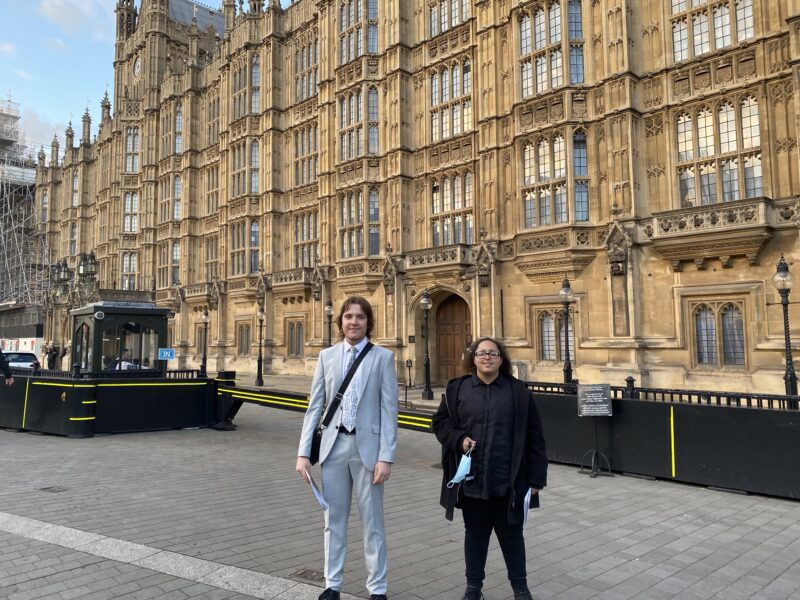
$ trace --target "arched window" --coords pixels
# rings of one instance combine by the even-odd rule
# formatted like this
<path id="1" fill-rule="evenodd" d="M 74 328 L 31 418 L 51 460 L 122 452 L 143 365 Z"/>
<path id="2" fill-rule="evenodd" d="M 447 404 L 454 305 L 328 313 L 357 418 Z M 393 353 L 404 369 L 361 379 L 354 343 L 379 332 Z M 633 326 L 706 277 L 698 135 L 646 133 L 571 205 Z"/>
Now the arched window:
<path id="1" fill-rule="evenodd" d="M 255 140 L 251 142 L 250 153 L 250 193 L 255 194 L 259 193 L 259 167 L 260 163 L 259 150 L 259 143 Z"/>
<path id="2" fill-rule="evenodd" d="M 253 56 L 251 70 L 251 113 L 256 114 L 260 112 L 260 58 L 257 56 Z"/>
<path id="3" fill-rule="evenodd" d="M 553 141 L 553 178 L 564 178 L 566 175 L 566 155 L 565 142 L 563 136 L 557 135 Z"/>
<path id="4" fill-rule="evenodd" d="M 472 93 L 471 84 L 471 63 L 468 59 L 464 61 L 463 68 L 463 95 L 468 95 Z"/>
<path id="5" fill-rule="evenodd" d="M 702 108 L 697 115 L 698 145 L 698 157 L 710 156 L 714 154 L 714 135 L 713 120 L 711 110 L 707 108 Z"/>
<path id="6" fill-rule="evenodd" d="M 126 172 L 138 172 L 139 168 L 139 127 L 129 127 L 126 131 L 125 168 Z"/>
<path id="7" fill-rule="evenodd" d="M 678 161 L 684 161 L 693 159 L 693 147 L 692 118 L 686 113 L 682 113 L 677 120 L 676 132 L 678 153 Z"/>
<path id="8" fill-rule="evenodd" d="M 520 18 L 519 24 L 520 28 L 520 51 L 521 55 L 526 55 L 530 53 L 532 45 L 531 32 L 531 19 L 528 13 L 524 13 Z"/>
<path id="9" fill-rule="evenodd" d="M 182 139 L 183 124 L 183 120 L 182 105 L 178 104 L 176 107 L 175 116 L 175 139 L 174 152 L 178 154 L 183 152 Z"/>
<path id="10" fill-rule="evenodd" d="M 717 346 L 716 325 L 713 310 L 706 306 L 699 306 L 694 315 L 696 339 L 697 360 L 698 364 L 702 364 L 717 365 Z"/>
<path id="11" fill-rule="evenodd" d="M 740 309 L 733 305 L 727 305 L 722 308 L 722 321 L 723 361 L 725 365 L 744 365 L 745 361 L 743 316 Z"/>
<path id="12" fill-rule="evenodd" d="M 760 124 L 758 103 L 754 97 L 748 96 L 741 102 L 741 108 L 742 144 L 743 148 L 751 148 L 760 146 Z"/>
<path id="13" fill-rule="evenodd" d="M 70 225 L 69 250 L 69 254 L 72 256 L 76 256 L 77 252 L 77 224 L 73 221 Z"/>
<path id="14" fill-rule="evenodd" d="M 550 146 L 547 140 L 543 138 L 540 141 L 538 145 L 538 180 L 541 182 L 548 180 L 551 175 L 550 160 Z"/>
<path id="15" fill-rule="evenodd" d="M 176 175 L 174 179 L 173 196 L 173 220 L 181 220 L 181 204 L 182 184 L 182 180 L 180 175 Z"/>
<path id="16" fill-rule="evenodd" d="M 535 180 L 535 170 L 536 166 L 535 153 L 535 149 L 532 143 L 528 143 L 524 146 L 523 155 L 523 185 L 532 185 Z"/>
<path id="17" fill-rule="evenodd" d="M 72 183 L 72 206 L 76 208 L 79 204 L 79 178 L 77 172 L 73 174 Z"/>
<path id="18" fill-rule="evenodd" d="M 41 214 L 40 223 L 45 224 L 48 220 L 48 215 L 49 203 L 48 192 L 44 191 L 42 194 L 41 209 Z"/>
<path id="19" fill-rule="evenodd" d="M 721 153 L 733 152 L 737 150 L 737 137 L 735 112 L 732 104 L 728 102 L 724 102 L 720 107 L 718 111 L 719 128 L 720 150 Z"/>
<path id="20" fill-rule="evenodd" d="M 172 247 L 171 279 L 171 285 L 179 285 L 180 283 L 179 275 L 180 267 L 180 246 L 179 242 L 173 242 Z"/>
<path id="21" fill-rule="evenodd" d="M 259 269 L 259 225 L 257 221 L 253 220 L 250 225 L 250 273 L 257 273 Z"/>
<path id="22" fill-rule="evenodd" d="M 368 196 L 369 229 L 368 252 L 371 255 L 380 255 L 380 217 L 379 196 L 378 191 L 374 189 L 370 189 Z"/>
<path id="23" fill-rule="evenodd" d="M 368 93 L 368 152 L 371 154 L 377 154 L 379 151 L 379 104 L 379 97 L 377 88 L 370 86 Z"/>

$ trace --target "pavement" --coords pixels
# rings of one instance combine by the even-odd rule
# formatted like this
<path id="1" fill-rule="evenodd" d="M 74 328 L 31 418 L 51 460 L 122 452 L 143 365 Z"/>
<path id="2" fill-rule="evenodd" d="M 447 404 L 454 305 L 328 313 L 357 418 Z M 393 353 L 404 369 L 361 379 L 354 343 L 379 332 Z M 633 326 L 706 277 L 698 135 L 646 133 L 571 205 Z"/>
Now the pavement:
<path id="1" fill-rule="evenodd" d="M 314 600 L 321 591 L 323 515 L 307 486 L 293 470 L 302 415 L 247 403 L 236 418 L 237 432 L 201 429 L 110 435 L 76 439 L 0 430 L 0 598 L 12 600 L 201 599 L 247 599 Z M 781 499 L 729 493 L 665 481 L 616 476 L 591 479 L 572 466 L 551 464 L 548 487 L 542 492 L 542 508 L 534 512 L 526 530 L 529 582 L 535 598 L 544 600 L 777 599 L 800 598 L 800 503 Z M 438 503 L 440 479 L 439 447 L 433 435 L 400 429 L 398 457 L 386 489 L 386 516 L 389 550 L 389 597 L 393 600 L 459 600 L 463 591 L 463 526 L 459 515 L 449 523 Z M 355 509 L 351 521 L 343 598 L 367 598 L 360 523 Z M 511 599 L 502 556 L 494 539 L 490 548 L 485 591 L 487 600 Z"/>

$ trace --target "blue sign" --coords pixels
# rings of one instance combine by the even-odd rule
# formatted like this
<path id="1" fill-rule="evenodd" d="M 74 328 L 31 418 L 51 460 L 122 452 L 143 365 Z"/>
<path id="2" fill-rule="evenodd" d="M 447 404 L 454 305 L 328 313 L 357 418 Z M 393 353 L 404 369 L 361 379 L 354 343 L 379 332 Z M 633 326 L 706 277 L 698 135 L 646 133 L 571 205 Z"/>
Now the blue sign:
<path id="1" fill-rule="evenodd" d="M 174 360 L 175 356 L 175 352 L 174 348 L 158 348 L 158 360 Z"/>

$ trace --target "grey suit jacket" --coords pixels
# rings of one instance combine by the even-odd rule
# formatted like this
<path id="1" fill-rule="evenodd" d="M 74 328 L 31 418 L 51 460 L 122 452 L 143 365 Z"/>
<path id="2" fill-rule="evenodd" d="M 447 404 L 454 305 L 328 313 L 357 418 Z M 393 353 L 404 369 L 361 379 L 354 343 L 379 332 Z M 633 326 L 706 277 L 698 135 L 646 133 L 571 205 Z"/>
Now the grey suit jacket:
<path id="1" fill-rule="evenodd" d="M 359 367 L 360 389 L 355 390 L 360 398 L 356 416 L 356 442 L 362 462 L 368 470 L 373 471 L 377 461 L 394 463 L 397 434 L 398 402 L 398 386 L 393 351 L 375 345 L 366 356 Z M 323 410 L 334 397 L 343 380 L 343 356 L 345 341 L 321 351 L 313 378 L 308 408 L 304 420 L 297 456 L 309 456 L 314 432 L 323 417 Z M 323 433 L 320 451 L 320 464 L 324 462 L 335 442 L 342 416 L 341 402 L 329 426 Z"/>

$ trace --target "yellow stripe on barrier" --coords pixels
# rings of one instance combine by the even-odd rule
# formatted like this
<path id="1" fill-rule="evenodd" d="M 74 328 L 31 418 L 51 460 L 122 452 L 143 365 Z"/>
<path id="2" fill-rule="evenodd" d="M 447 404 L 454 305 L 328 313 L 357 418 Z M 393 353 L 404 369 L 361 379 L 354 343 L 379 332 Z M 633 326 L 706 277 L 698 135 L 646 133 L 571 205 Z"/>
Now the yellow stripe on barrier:
<path id="1" fill-rule="evenodd" d="M 86 421 L 95 420 L 95 417 L 70 417 L 69 420 L 72 421 Z"/>
<path id="2" fill-rule="evenodd" d="M 82 401 L 82 404 L 86 405 L 91 404 L 95 404 L 98 402 L 95 400 L 88 400 L 90 401 L 84 400 L 86 401 Z"/>
<path id="3" fill-rule="evenodd" d="M 401 418 L 397 420 L 399 424 L 411 426 L 418 428 L 425 429 L 430 429 L 430 421 L 426 424 L 410 421 Z"/>
<path id="4" fill-rule="evenodd" d="M 98 387 L 141 387 L 146 386 L 150 387 L 155 386 L 203 386 L 207 385 L 206 382 L 187 382 L 185 383 L 131 383 L 97 384 Z"/>
<path id="5" fill-rule="evenodd" d="M 286 402 L 280 400 L 266 399 L 259 399 L 243 397 L 235 395 L 232 395 L 233 398 L 236 398 L 254 401 L 266 404 L 271 404 L 294 407 L 297 408 L 307 408 L 307 404 L 305 403 L 292 402 L 291 399 L 284 399 Z"/>
<path id="6" fill-rule="evenodd" d="M 418 421 L 425 424 L 432 424 L 432 417 L 425 417 L 413 415 L 405 414 L 401 412 L 400 414 L 400 418 L 409 420 L 413 420 Z"/>
<path id="7" fill-rule="evenodd" d="M 28 395 L 30 383 L 30 378 L 26 378 L 26 383 L 25 398 L 24 402 L 22 422 L 22 429 L 26 428 L 25 427 L 26 415 L 27 409 Z"/>
<path id="8" fill-rule="evenodd" d="M 259 394 L 245 391 L 225 390 L 233 396 L 241 398 L 250 399 L 261 401 L 265 399 L 269 399 L 289 401 L 302 402 L 307 404 L 307 399 L 303 398 L 294 398 L 279 396 L 268 394 Z"/>
<path id="9" fill-rule="evenodd" d="M 675 435 L 674 412 L 674 407 L 670 407 L 670 430 L 671 452 L 671 470 L 672 478 L 676 478 L 676 470 L 675 447 Z"/>
<path id="10" fill-rule="evenodd" d="M 53 387 L 83 388 L 93 388 L 97 386 L 94 384 L 66 384 L 46 382 L 40 382 L 36 381 L 38 382 L 33 382 L 33 385 L 39 385 Z"/>

